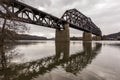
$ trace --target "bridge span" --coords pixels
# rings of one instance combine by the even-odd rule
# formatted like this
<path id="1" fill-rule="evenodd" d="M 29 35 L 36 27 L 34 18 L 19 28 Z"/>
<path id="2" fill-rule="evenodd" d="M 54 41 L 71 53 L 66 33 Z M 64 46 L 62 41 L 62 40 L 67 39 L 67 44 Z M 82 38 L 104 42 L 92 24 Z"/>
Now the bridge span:
<path id="1" fill-rule="evenodd" d="M 93 23 L 91 19 L 80 12 L 76 9 L 71 9 L 66 11 L 61 18 L 58 18 L 52 15 L 37 9 L 28 5 L 23 3 L 16 0 L 1 0 L 0 3 L 0 17 L 2 18 L 6 18 L 11 20 L 11 19 L 13 20 L 27 23 L 37 25 L 46 27 L 56 29 L 56 41 L 70 41 L 69 32 L 69 27 L 79 30 L 84 31 L 83 36 L 83 40 L 86 41 L 90 41 L 92 40 L 92 36 L 91 35 L 93 34 L 97 36 L 101 36 L 102 34 L 100 28 L 99 28 Z"/>

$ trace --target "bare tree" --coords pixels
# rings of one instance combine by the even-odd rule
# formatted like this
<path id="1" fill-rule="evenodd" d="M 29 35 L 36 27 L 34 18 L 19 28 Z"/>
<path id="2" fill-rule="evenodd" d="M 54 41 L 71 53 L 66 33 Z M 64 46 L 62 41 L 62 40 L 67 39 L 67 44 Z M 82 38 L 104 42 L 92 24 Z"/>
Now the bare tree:
<path id="1" fill-rule="evenodd" d="M 9 47 L 5 45 L 5 41 L 6 39 L 14 41 L 14 37 L 16 36 L 16 33 L 23 33 L 28 30 L 30 29 L 27 27 L 26 26 L 24 23 L 19 22 L 15 21 L 12 19 L 14 16 L 15 15 L 12 15 L 11 11 L 9 10 L 11 10 L 9 6 L 9 3 L 13 0 L 0 0 L 0 17 L 3 17 L 1 18 L 0 19 L 0 63 L 1 63 L 3 68 L 7 68 L 7 64 L 9 61 L 7 60 L 10 60 L 17 55 L 18 55 L 17 50 L 16 52 L 12 50 L 12 52 L 9 51 L 10 54 L 6 54 L 8 55 L 4 54 L 6 53 L 6 49 Z M 6 4 L 3 3 L 6 2 Z M 5 14 L 7 15 L 4 15 Z"/>
<path id="2" fill-rule="evenodd" d="M 13 19 L 14 15 L 12 14 L 10 10 L 12 10 L 9 8 L 9 4 L 12 3 L 10 2 L 14 0 L 0 0 L 0 17 L 2 17 L 0 20 L 0 24 L 1 28 L 0 26 L 1 31 L 0 38 L 1 43 L 4 43 L 4 41 L 6 38 L 10 40 L 14 40 L 13 37 L 15 36 L 14 33 L 22 33 L 28 30 L 29 28 L 25 26 L 26 25 L 20 22 L 14 21 Z M 4 4 L 5 3 L 7 4 Z M 5 14 L 7 15 L 4 15 Z"/>

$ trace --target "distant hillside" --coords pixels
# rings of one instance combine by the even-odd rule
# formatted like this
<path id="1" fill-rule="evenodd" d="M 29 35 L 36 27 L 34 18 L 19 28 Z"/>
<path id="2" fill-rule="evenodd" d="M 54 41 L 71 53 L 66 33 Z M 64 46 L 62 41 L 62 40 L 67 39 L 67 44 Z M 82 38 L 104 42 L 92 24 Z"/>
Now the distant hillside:
<path id="1" fill-rule="evenodd" d="M 36 36 L 24 34 L 17 34 L 16 32 L 8 30 L 5 30 L 5 34 L 3 35 L 5 35 L 5 39 L 9 40 L 9 39 L 13 40 L 11 39 L 18 40 L 47 40 L 47 38 L 45 37 L 40 36 Z M 1 35 L 1 28 L 0 30 L 0 35 Z M 1 36 L 0 36 L 0 37 L 1 37 Z"/>
<path id="2" fill-rule="evenodd" d="M 46 37 L 36 36 L 24 34 L 20 34 L 14 39 L 21 40 L 47 40 L 47 38 Z"/>
<path id="3" fill-rule="evenodd" d="M 76 37 L 72 36 L 74 37 L 70 37 L 70 40 L 82 40 L 82 37 Z"/>
<path id="4" fill-rule="evenodd" d="M 120 32 L 116 33 L 110 34 L 109 35 L 105 35 L 103 36 L 103 40 L 120 40 Z"/>

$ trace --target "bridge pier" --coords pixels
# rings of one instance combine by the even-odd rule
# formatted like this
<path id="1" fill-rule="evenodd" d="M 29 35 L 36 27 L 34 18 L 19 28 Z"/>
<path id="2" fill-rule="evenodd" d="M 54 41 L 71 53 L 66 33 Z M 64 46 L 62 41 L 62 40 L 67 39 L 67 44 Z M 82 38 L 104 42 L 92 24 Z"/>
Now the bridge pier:
<path id="1" fill-rule="evenodd" d="M 65 29 L 64 30 L 60 30 L 56 29 L 55 40 L 57 42 L 69 42 L 70 41 L 69 28 L 69 24 L 64 24 Z"/>
<path id="2" fill-rule="evenodd" d="M 95 36 L 95 40 L 101 40 L 101 37 L 99 36 Z"/>
<path id="3" fill-rule="evenodd" d="M 83 41 L 92 41 L 92 33 L 86 32 L 84 32 L 83 35 Z"/>

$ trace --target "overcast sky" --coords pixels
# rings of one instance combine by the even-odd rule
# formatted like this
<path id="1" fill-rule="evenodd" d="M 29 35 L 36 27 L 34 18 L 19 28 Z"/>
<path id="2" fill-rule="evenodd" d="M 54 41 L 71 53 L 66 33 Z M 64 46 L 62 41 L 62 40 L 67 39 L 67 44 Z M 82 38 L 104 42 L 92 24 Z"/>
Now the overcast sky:
<path id="1" fill-rule="evenodd" d="M 108 34 L 118 32 L 120 32 L 120 0 L 22 0 L 22 2 L 23 2 L 34 7 L 51 14 L 60 18 L 65 11 L 69 9 L 75 8 L 77 9 L 84 14 L 89 17 L 91 17 L 92 21 L 101 29 L 103 34 Z M 29 34 L 43 36 L 50 37 L 54 37 L 55 33 L 55 30 L 50 28 L 51 29 L 47 28 L 46 28 L 39 26 L 31 25 L 27 25 L 31 27 L 31 31 L 30 29 Z M 81 36 L 82 32 L 83 31 L 73 30 L 75 29 L 70 29 L 70 35 L 73 36 Z"/>

